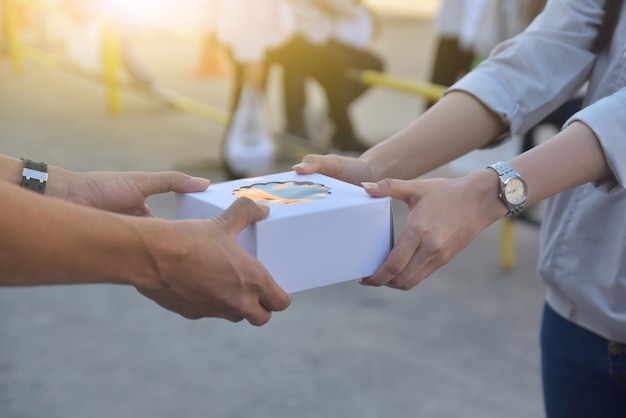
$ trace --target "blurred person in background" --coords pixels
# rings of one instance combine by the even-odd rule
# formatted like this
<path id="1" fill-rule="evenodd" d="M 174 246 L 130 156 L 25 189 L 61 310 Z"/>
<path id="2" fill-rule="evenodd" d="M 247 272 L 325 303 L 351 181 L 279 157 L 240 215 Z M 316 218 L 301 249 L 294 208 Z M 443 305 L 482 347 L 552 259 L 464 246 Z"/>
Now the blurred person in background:
<path id="1" fill-rule="evenodd" d="M 367 45 L 373 34 L 373 16 L 360 2 L 352 0 L 223 0 L 221 4 L 217 34 L 218 40 L 230 49 L 235 65 L 235 85 L 230 107 L 234 111 L 237 107 L 242 87 L 247 84 L 263 90 L 266 82 L 268 67 L 275 63 L 282 66 L 285 77 L 284 101 L 286 106 L 287 132 L 306 136 L 303 109 L 305 99 L 303 93 L 303 79 L 312 78 L 319 82 L 326 92 L 329 114 L 335 129 L 331 140 L 333 147 L 342 152 L 361 152 L 369 147 L 357 137 L 349 112 L 350 105 L 368 88 L 348 75 L 348 69 L 370 69 L 379 71 L 383 69 L 382 60 L 368 49 Z M 238 177 L 237 173 L 230 172 L 230 178 Z"/>
<path id="2" fill-rule="evenodd" d="M 357 138 L 349 113 L 350 104 L 367 90 L 369 86 L 347 75 L 350 70 L 367 70 L 382 71 L 384 67 L 382 59 L 371 50 L 371 44 L 380 27 L 375 13 L 356 0 L 350 15 L 338 15 L 334 24 L 334 35 L 322 45 L 312 43 L 303 35 L 296 35 L 283 47 L 270 51 L 267 55 L 267 62 L 281 64 L 283 68 L 283 87 L 286 122 L 286 132 L 304 138 L 311 137 L 306 125 L 304 115 L 306 104 L 306 80 L 310 77 L 318 80 L 325 89 L 329 108 L 329 116 L 336 126 L 332 144 L 337 143 L 341 147 L 344 142 L 357 144 L 362 141 Z M 356 146 L 353 151 L 365 151 L 364 147 Z M 351 151 L 349 146 L 346 151 Z"/>
<path id="3" fill-rule="evenodd" d="M 515 36 L 525 30 L 544 8 L 547 0 L 482 0 L 483 2 L 479 16 L 477 21 L 476 28 L 470 47 L 475 57 L 481 60 L 487 58 L 495 47 L 500 43 Z"/>
<path id="4" fill-rule="evenodd" d="M 431 83 L 446 86 L 450 86 L 471 69 L 475 58 L 472 47 L 483 10 L 485 0 L 444 0 L 435 20 L 435 28 L 437 35 L 437 45 L 430 79 Z M 427 107 L 431 107 L 434 102 L 429 102 Z"/>
<path id="5" fill-rule="evenodd" d="M 472 66 L 488 56 L 493 48 L 499 43 L 516 35 L 526 28 L 545 6 L 545 0 L 444 0 L 435 21 L 437 40 L 436 54 L 430 82 L 445 86 L 451 85 L 471 70 Z"/>

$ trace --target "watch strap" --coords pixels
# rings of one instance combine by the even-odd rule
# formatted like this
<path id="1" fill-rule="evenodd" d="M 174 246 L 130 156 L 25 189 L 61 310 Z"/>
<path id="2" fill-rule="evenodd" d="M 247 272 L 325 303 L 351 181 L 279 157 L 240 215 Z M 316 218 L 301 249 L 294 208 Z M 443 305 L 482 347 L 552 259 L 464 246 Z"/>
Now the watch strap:
<path id="1" fill-rule="evenodd" d="M 491 168 L 497 172 L 500 177 L 504 179 L 510 176 L 519 176 L 519 174 L 512 168 L 506 163 L 502 161 L 501 161 L 488 166 L 490 168 Z"/>
<path id="2" fill-rule="evenodd" d="M 505 195 L 504 184 L 509 180 L 516 177 L 521 179 L 520 174 L 516 170 L 509 166 L 506 162 L 501 161 L 490 165 L 489 164 L 488 168 L 493 169 L 498 174 L 500 183 L 500 190 L 499 197 L 507 207 L 509 211 L 506 216 L 514 216 L 518 214 L 522 211 L 524 207 L 524 203 L 517 205 L 511 204 L 507 199 Z"/>
<path id="3" fill-rule="evenodd" d="M 48 178 L 47 168 L 47 164 L 43 162 L 37 162 L 27 159 L 22 158 L 24 163 L 20 185 L 25 188 L 32 190 L 41 194 L 45 193 L 45 189 Z"/>

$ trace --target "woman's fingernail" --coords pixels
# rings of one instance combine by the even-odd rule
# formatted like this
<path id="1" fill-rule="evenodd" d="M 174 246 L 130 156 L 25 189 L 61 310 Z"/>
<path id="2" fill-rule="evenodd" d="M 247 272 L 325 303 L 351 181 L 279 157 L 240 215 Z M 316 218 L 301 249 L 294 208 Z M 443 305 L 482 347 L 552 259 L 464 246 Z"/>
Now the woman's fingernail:
<path id="1" fill-rule="evenodd" d="M 378 189 L 381 187 L 377 184 L 379 183 L 367 182 L 362 182 L 361 184 L 364 188 L 368 190 L 373 190 Z"/>
<path id="2" fill-rule="evenodd" d="M 292 166 L 292 169 L 299 168 L 306 168 L 307 165 L 309 165 L 305 162 L 301 162 L 301 163 L 296 164 Z"/>

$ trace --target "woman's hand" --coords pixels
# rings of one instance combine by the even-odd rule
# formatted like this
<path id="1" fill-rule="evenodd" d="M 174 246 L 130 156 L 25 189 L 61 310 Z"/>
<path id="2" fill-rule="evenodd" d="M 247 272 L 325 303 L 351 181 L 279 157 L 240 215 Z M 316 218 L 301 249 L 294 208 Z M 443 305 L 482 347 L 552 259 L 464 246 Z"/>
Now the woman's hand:
<path id="1" fill-rule="evenodd" d="M 365 159 L 333 155 L 317 155 L 311 154 L 304 157 L 301 163 L 294 165 L 293 168 L 297 174 L 304 174 L 319 173 L 350 183 L 359 185 L 363 182 L 373 181 L 377 180 L 372 169 Z"/>
<path id="2" fill-rule="evenodd" d="M 377 183 L 364 183 L 367 193 L 374 197 L 382 197 L 387 196 L 404 201 L 409 206 L 409 213 L 404 229 L 386 261 L 372 276 L 361 281 L 362 285 L 375 286 L 387 286 L 404 290 L 410 290 L 440 267 L 447 263 L 471 242 L 479 233 L 506 213 L 506 207 L 497 197 L 498 184 L 497 175 L 491 170 L 483 170 L 469 176 L 457 179 L 438 179 L 405 181 L 401 180 L 384 180 Z"/>

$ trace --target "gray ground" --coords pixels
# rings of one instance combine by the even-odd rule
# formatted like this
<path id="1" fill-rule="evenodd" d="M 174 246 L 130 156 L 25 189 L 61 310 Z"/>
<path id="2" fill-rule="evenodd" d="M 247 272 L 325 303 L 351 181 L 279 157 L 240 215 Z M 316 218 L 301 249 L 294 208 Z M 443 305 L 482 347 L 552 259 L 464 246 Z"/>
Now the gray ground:
<path id="1" fill-rule="evenodd" d="M 142 417 L 303 417 L 482 417 L 535 417 L 543 415 L 537 337 L 544 290 L 536 275 L 537 229 L 520 223 L 516 229 L 516 267 L 507 273 L 499 268 L 500 227 L 498 223 L 479 236 L 463 253 L 411 292 L 366 288 L 352 282 L 294 294 L 292 306 L 261 328 L 215 320 L 189 321 L 163 310 L 128 287 L 92 286 L 0 289 L 0 418 Z M 218 181 L 222 178 L 217 157 L 222 125 L 170 109 L 147 95 L 132 91 L 123 94 L 123 115 L 113 119 L 105 113 L 103 87 L 92 80 L 27 62 L 21 75 L 13 74 L 7 55 L 0 57 L 0 153 L 46 161 L 75 170 L 182 170 Z M 189 76 L 197 58 L 197 46 L 160 38 L 149 38 L 138 44 L 137 54 L 166 85 L 226 110 L 230 85 L 229 79 L 199 80 Z M 427 76 L 434 43 L 430 21 L 385 19 L 376 47 L 387 60 L 389 73 L 419 80 Z M 405 126 L 424 106 L 419 98 L 374 88 L 354 108 L 357 127 L 367 141 L 373 144 Z M 475 154 L 443 169 L 440 174 L 459 174 L 463 169 L 495 161 L 501 151 Z M 157 196 L 149 201 L 159 216 L 172 217 L 173 196 Z M 396 208 L 396 222 L 400 228 L 405 211 L 400 203 Z M 278 106 L 278 94 L 271 95 L 270 106 Z M 272 123 L 278 128 L 282 120 L 275 115 Z M 287 166 L 295 162 L 285 158 L 280 163 Z"/>

